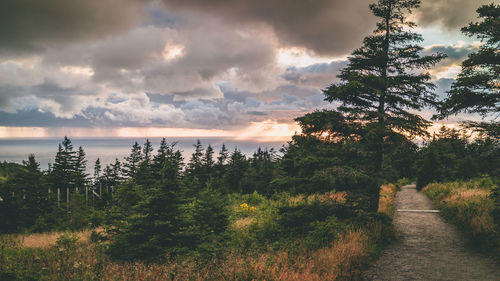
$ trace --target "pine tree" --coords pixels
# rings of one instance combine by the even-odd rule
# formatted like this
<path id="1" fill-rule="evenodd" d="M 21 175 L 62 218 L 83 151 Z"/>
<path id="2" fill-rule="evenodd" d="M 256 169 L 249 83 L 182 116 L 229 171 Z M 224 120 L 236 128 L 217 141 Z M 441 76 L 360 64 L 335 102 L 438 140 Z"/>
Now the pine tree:
<path id="1" fill-rule="evenodd" d="M 484 21 L 469 24 L 469 26 L 462 28 L 462 32 L 470 36 L 478 37 L 484 43 L 480 46 L 478 51 L 470 54 L 466 60 L 462 62 L 462 70 L 453 84 L 451 89 L 448 93 L 448 97 L 441 108 L 439 117 L 443 118 L 460 112 L 479 113 L 484 116 L 490 113 L 498 115 L 500 111 L 500 5 L 491 4 L 480 7 L 477 12 Z"/>
<path id="2" fill-rule="evenodd" d="M 153 169 L 155 173 L 155 175 L 159 174 L 159 172 L 162 168 L 165 162 L 166 158 L 170 148 L 168 144 L 167 143 L 165 138 L 163 138 L 160 143 L 160 145 L 156 155 L 153 158 Z"/>
<path id="3" fill-rule="evenodd" d="M 406 15 L 421 4 L 419 0 L 379 0 L 378 3 L 370 5 L 373 14 L 380 19 L 373 35 L 365 38 L 362 47 L 354 51 L 349 58 L 349 64 L 338 76 L 341 82 L 330 86 L 325 90 L 326 100 L 331 102 L 338 101 L 341 105 L 337 108 L 347 123 L 353 123 L 357 126 L 363 126 L 371 132 L 364 137 L 369 138 L 374 147 L 374 172 L 381 184 L 382 176 L 382 166 L 384 155 L 384 139 L 394 133 L 406 133 L 412 136 L 427 134 L 426 129 L 430 123 L 418 115 L 409 111 L 419 111 L 426 106 L 436 106 L 436 96 L 432 91 L 435 87 L 430 81 L 430 75 L 421 71 L 431 67 L 446 56 L 439 54 L 424 56 L 420 55 L 423 48 L 417 44 L 423 40 L 421 35 L 409 31 L 416 26 L 413 22 L 407 20 Z M 373 190 L 373 209 L 378 206 L 378 191 Z"/>
<path id="4" fill-rule="evenodd" d="M 151 143 L 148 138 L 146 141 L 146 142 L 143 147 L 143 163 L 144 163 L 149 166 L 151 163 L 152 157 L 151 152 L 152 154 L 153 148 Z"/>
<path id="5" fill-rule="evenodd" d="M 23 165 L 26 169 L 21 175 L 16 176 L 16 181 L 19 185 L 17 189 L 22 189 L 24 193 L 23 196 L 24 197 L 23 202 L 24 207 L 21 209 L 22 215 L 20 220 L 18 223 L 27 227 L 31 227 L 36 222 L 37 218 L 45 214 L 49 208 L 49 203 L 47 199 L 47 190 L 43 180 L 43 173 L 40 171 L 39 164 L 36 160 L 34 154 L 30 154 L 27 161 L 23 161 Z"/>
<path id="6" fill-rule="evenodd" d="M 197 176 L 197 174 L 200 170 L 203 165 L 203 148 L 199 139 L 198 139 L 196 144 L 192 146 L 195 148 L 195 149 L 190 160 L 188 164 L 188 170 L 191 176 Z"/>
<path id="7" fill-rule="evenodd" d="M 225 164 L 229 156 L 229 153 L 225 145 L 226 144 L 222 144 L 221 151 L 220 149 L 219 156 L 217 158 L 217 165 L 220 166 L 226 165 Z"/>
<path id="8" fill-rule="evenodd" d="M 213 159 L 213 156 L 214 152 L 213 148 L 209 145 L 205 151 L 205 154 L 203 158 L 203 166 L 208 170 L 209 170 L 213 167 L 215 163 Z"/>
<path id="9" fill-rule="evenodd" d="M 94 174 L 93 179 L 94 177 L 94 182 L 98 182 L 99 181 L 101 176 L 102 168 L 100 161 L 100 158 L 97 158 L 94 165 Z"/>
<path id="10" fill-rule="evenodd" d="M 248 163 L 244 154 L 242 154 L 236 147 L 230 157 L 227 167 L 224 179 L 225 179 L 226 185 L 230 191 L 243 193 L 243 187 L 241 186 L 241 182 L 246 171 L 248 167 Z"/>
<path id="11" fill-rule="evenodd" d="M 470 54 L 466 60 L 462 62 L 462 70 L 453 84 L 447 98 L 440 109 L 440 114 L 433 117 L 442 119 L 461 112 L 472 113 L 479 113 L 484 118 L 491 114 L 497 119 L 500 114 L 500 5 L 491 4 L 480 7 L 477 11 L 480 17 L 484 21 L 469 24 L 469 26 L 462 28 L 462 32 L 470 36 L 474 36 L 480 38 L 483 43 L 477 52 Z M 486 122 L 465 122 L 465 127 L 477 131 L 494 139 L 500 139 L 500 122 L 494 120 Z"/>
<path id="12" fill-rule="evenodd" d="M 261 194 L 271 195 L 270 183 L 275 177 L 278 171 L 277 167 L 277 163 L 274 161 L 275 153 L 273 149 L 268 151 L 267 149 L 263 150 L 259 147 L 257 151 L 253 155 L 253 156 L 249 161 L 249 167 L 242 181 L 244 189 L 243 192 L 246 193 L 251 193 L 255 191 Z"/>
<path id="13" fill-rule="evenodd" d="M 83 190 L 88 181 L 88 176 L 89 176 L 86 172 L 86 168 L 87 160 L 85 159 L 85 155 L 86 155 L 82 147 L 80 146 L 75 159 L 74 171 L 75 173 L 75 186 L 77 190 Z"/>
<path id="14" fill-rule="evenodd" d="M 75 186 L 76 182 L 75 178 L 76 172 L 76 168 L 75 164 L 77 157 L 70 139 L 65 136 L 63 141 L 58 147 L 58 151 L 56 155 L 54 164 L 51 173 L 51 181 L 53 185 L 55 192 L 59 188 L 63 196 L 66 196 L 66 192 L 69 190 L 70 192 Z"/>
<path id="15" fill-rule="evenodd" d="M 135 179 L 139 169 L 139 166 L 143 160 L 143 156 L 141 152 L 141 147 L 136 141 L 135 143 L 132 147 L 130 155 L 124 160 L 126 160 L 124 164 L 123 165 L 123 174 L 127 177 L 133 179 Z"/>
<path id="16" fill-rule="evenodd" d="M 151 186 L 155 180 L 153 173 L 152 160 L 152 154 L 153 148 L 151 143 L 148 138 L 143 147 L 143 156 L 142 161 L 139 166 L 135 179 L 136 179 L 136 183 L 145 187 Z"/>
<path id="17" fill-rule="evenodd" d="M 122 230 L 114 237 L 113 241 L 109 247 L 109 254 L 115 258 L 128 260 L 135 259 L 150 259 L 165 256 L 165 254 L 171 251 L 180 244 L 182 240 L 180 236 L 182 224 L 180 220 L 181 215 L 180 210 L 180 205 L 183 201 L 181 189 L 181 183 L 182 157 L 180 151 L 175 151 L 169 150 L 166 154 L 166 160 L 161 171 L 161 177 L 158 183 L 154 186 L 143 191 L 139 190 L 130 183 L 120 186 L 117 192 L 117 197 L 122 199 L 118 203 L 126 201 L 129 212 L 134 212 L 125 218 L 127 222 Z"/>

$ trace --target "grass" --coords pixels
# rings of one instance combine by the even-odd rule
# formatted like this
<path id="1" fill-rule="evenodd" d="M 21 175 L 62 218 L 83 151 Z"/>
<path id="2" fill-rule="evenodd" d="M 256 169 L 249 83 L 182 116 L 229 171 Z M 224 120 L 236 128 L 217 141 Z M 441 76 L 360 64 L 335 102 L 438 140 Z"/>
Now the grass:
<path id="1" fill-rule="evenodd" d="M 395 184 L 393 184 L 389 183 L 389 184 L 382 185 L 380 191 L 379 206 L 378 211 L 386 214 L 392 218 L 394 216 L 395 208 L 394 201 L 396 194 L 399 189 Z"/>
<path id="2" fill-rule="evenodd" d="M 495 209 L 494 201 L 491 196 L 492 190 L 495 185 L 492 179 L 487 177 L 480 178 L 468 181 L 459 181 L 443 183 L 431 183 L 422 189 L 433 201 L 436 206 L 441 210 L 441 214 L 448 220 L 455 224 L 460 228 L 468 235 L 475 246 L 482 250 L 491 251 L 500 257 L 500 227 L 494 223 L 492 215 Z"/>
<path id="3" fill-rule="evenodd" d="M 46 249 L 55 245 L 58 238 L 62 236 L 65 232 L 49 232 L 47 233 L 18 234 L 12 235 L 11 234 L 11 238 L 19 243 L 22 247 L 27 248 L 42 248 Z M 73 233 L 78 237 L 79 241 L 84 242 L 88 242 L 92 230 L 85 230 L 83 231 Z"/>
<path id="4" fill-rule="evenodd" d="M 348 224 L 344 230 L 335 233 L 331 243 L 319 248 L 308 248 L 305 242 L 296 244 L 291 248 L 275 247 L 271 245 L 256 247 L 235 246 L 230 244 L 218 258 L 188 256 L 168 261 L 148 263 L 144 262 L 128 262 L 111 260 L 105 253 L 106 242 L 93 242 L 90 238 L 91 230 L 74 233 L 52 232 L 54 233 L 6 235 L 0 236 L 0 280 L 293 280 L 360 280 L 361 270 L 378 251 L 382 242 L 387 240 L 388 226 L 377 219 L 365 224 Z M 248 238 L 252 243 L 256 243 L 253 232 L 271 222 L 276 215 L 279 206 L 299 206 L 316 202 L 335 202 L 343 205 L 346 201 L 346 193 L 328 192 L 329 193 L 305 196 L 291 196 L 283 195 L 270 199 L 257 194 L 242 195 L 231 198 L 231 218 L 230 233 L 243 241 Z M 393 200 L 397 189 L 394 184 L 382 187 L 380 206 L 380 212 L 388 212 L 393 209 Z"/>
<path id="5" fill-rule="evenodd" d="M 365 258 L 370 254 L 370 245 L 374 229 L 381 229 L 373 226 L 370 230 L 349 230 L 333 242 L 330 246 L 311 252 L 294 255 L 285 251 L 258 253 L 244 253 L 228 252 L 221 260 L 210 260 L 203 264 L 188 260 L 162 263 L 124 262 L 114 262 L 104 255 L 99 245 L 91 243 L 87 240 L 67 244 L 61 243 L 38 249 L 27 248 L 21 244 L 12 247 L 7 250 L 9 264 L 1 264 L 3 273 L 0 277 L 9 280 L 151 280 L 337 280 L 342 278 L 347 279 L 360 274 L 359 268 L 365 262 Z M 2 257 L 6 257 L 5 248 L 2 253 Z"/>

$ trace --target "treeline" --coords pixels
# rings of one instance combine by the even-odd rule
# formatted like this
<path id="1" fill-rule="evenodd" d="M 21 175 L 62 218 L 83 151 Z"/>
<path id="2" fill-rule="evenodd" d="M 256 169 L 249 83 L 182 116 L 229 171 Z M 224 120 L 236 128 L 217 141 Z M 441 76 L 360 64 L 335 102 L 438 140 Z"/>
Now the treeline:
<path id="1" fill-rule="evenodd" d="M 2 232 L 34 232 L 69 229 L 75 230 L 87 227 L 106 226 L 109 230 L 101 238 L 111 239 L 109 254 L 120 259 L 153 258 L 168 252 L 174 255 L 191 251 L 202 253 L 215 253 L 227 236 L 226 232 L 229 221 L 228 198 L 235 195 L 252 194 L 272 198 L 302 194 L 323 193 L 334 190 L 347 192 L 348 204 L 340 209 L 374 210 L 367 198 L 376 183 L 366 174 L 338 163 L 334 166 L 324 159 L 332 157 L 346 162 L 351 155 L 343 155 L 341 147 L 329 145 L 309 137 L 296 136 L 282 151 L 284 156 L 279 156 L 275 150 L 259 149 L 249 158 L 236 149 L 230 152 L 224 144 L 217 154 L 210 145 L 204 148 L 198 140 L 189 160 L 185 161 L 174 143 L 168 143 L 164 138 L 155 152 L 149 139 L 142 146 L 136 142 L 131 149 L 130 155 L 103 168 L 98 158 L 95 163 L 93 177 L 87 174 L 85 154 L 83 148 L 74 149 L 70 140 L 65 137 L 58 149 L 54 163 L 45 171 L 41 171 L 33 154 L 21 165 L 6 163 L 0 165 L 9 171 L 0 187 L 0 223 Z M 334 214 L 338 206 L 315 206 L 320 212 L 331 211 L 323 214 L 324 219 Z M 352 211 L 343 210 L 345 218 L 356 214 Z M 304 215 L 313 221 L 321 218 Z M 290 214 L 294 213 L 293 208 L 285 207 Z M 285 229 L 296 227 L 288 224 Z M 310 147 L 317 146 L 316 151 Z"/>
<path id="2" fill-rule="evenodd" d="M 500 179 L 500 139 L 480 132 L 476 137 L 472 138 L 470 132 L 464 129 L 460 130 L 452 128 L 442 127 L 439 131 L 433 134 L 432 139 L 426 142 L 420 151 L 417 158 L 415 170 L 417 173 L 417 188 L 421 189 L 430 183 L 435 182 L 443 182 L 472 179 L 483 175 L 487 175 Z"/>

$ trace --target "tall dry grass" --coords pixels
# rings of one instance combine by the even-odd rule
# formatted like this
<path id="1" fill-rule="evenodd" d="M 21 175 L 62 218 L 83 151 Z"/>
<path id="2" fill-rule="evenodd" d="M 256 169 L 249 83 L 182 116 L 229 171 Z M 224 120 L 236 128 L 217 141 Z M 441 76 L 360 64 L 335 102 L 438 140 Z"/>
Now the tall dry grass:
<path id="1" fill-rule="evenodd" d="M 289 280 L 335 280 L 342 277 L 350 280 L 360 274 L 359 267 L 370 253 L 373 234 L 372 230 L 381 228 L 376 226 L 366 230 L 350 230 L 333 242 L 330 246 L 311 252 L 304 252 L 292 254 L 284 251 L 275 252 L 271 251 L 258 253 L 239 253 L 229 252 L 222 258 L 218 260 L 209 260 L 202 263 L 190 260 L 161 263 L 127 262 L 116 262 L 111 260 L 105 255 L 101 246 L 86 241 L 67 246 L 56 245 L 45 249 L 23 253 L 23 249 L 28 249 L 20 245 L 18 256 L 10 257 L 17 259 L 15 268 L 22 278 L 27 277 L 46 280 L 147 280 Z"/>
<path id="2" fill-rule="evenodd" d="M 495 225 L 492 214 L 495 208 L 494 202 L 491 196 L 491 185 L 488 180 L 481 179 L 464 182 L 432 183 L 422 189 L 440 210 L 442 215 L 447 219 L 457 225 L 472 237 L 472 242 L 478 246 L 486 250 L 490 250 L 495 249 L 500 256 L 500 227 Z"/>
<path id="3" fill-rule="evenodd" d="M 367 247 L 369 240 L 368 236 L 363 230 L 352 230 L 339 238 L 329 247 L 323 248 L 311 253 L 305 253 L 294 256 L 290 256 L 287 252 L 267 253 L 259 255 L 229 254 L 220 262 L 209 263 L 201 267 L 193 263 L 149 264 L 139 262 L 129 263 L 108 263 L 103 271 L 102 280 L 288 280 L 292 281 L 317 280 L 335 280 L 341 276 L 351 276 L 360 272 L 356 270 L 364 257 L 368 256 Z"/>
<path id="4" fill-rule="evenodd" d="M 44 248 L 46 249 L 55 245 L 57 240 L 60 236 L 64 234 L 64 232 L 50 232 L 46 233 L 42 233 L 20 234 L 10 235 L 15 240 L 19 242 L 22 247 L 31 248 Z M 92 230 L 85 230 L 73 233 L 78 237 L 80 242 L 88 242 Z"/>
<path id="5" fill-rule="evenodd" d="M 379 203 L 378 212 L 384 213 L 391 217 L 393 217 L 395 210 L 394 200 L 398 189 L 396 185 L 392 184 L 381 185 L 380 192 Z"/>

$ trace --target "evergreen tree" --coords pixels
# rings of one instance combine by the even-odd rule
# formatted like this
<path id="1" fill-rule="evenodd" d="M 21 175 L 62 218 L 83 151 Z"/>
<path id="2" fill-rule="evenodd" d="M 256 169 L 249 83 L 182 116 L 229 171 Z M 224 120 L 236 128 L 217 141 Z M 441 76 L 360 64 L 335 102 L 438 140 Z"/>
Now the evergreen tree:
<path id="1" fill-rule="evenodd" d="M 124 164 L 123 165 L 123 174 L 127 177 L 133 179 L 135 179 L 139 169 L 139 167 L 143 160 L 143 156 L 141 152 L 141 146 L 137 143 L 139 142 L 135 142 L 135 143 L 132 147 L 130 155 L 124 160 L 126 160 Z"/>
<path id="2" fill-rule="evenodd" d="M 257 151 L 253 155 L 249 162 L 249 167 L 242 181 L 243 191 L 245 193 L 251 193 L 255 191 L 261 194 L 271 195 L 270 182 L 277 176 L 278 172 L 278 168 L 277 163 L 274 158 L 275 158 L 275 153 L 272 148 L 269 152 L 267 149 L 263 150 L 259 147 Z"/>
<path id="3" fill-rule="evenodd" d="M 224 179 L 225 179 L 225 183 L 227 187 L 230 191 L 235 192 L 243 193 L 243 188 L 241 182 L 246 171 L 248 167 L 248 163 L 244 154 L 242 154 L 236 147 L 230 157 L 227 167 Z"/>
<path id="4" fill-rule="evenodd" d="M 146 142 L 143 147 L 143 163 L 145 163 L 148 167 L 151 163 L 152 157 L 151 152 L 152 154 L 153 148 L 151 143 L 148 138 L 146 141 Z"/>
<path id="5" fill-rule="evenodd" d="M 186 228 L 183 232 L 182 238 L 183 244 L 192 249 L 205 256 L 215 256 L 219 253 L 225 251 L 222 244 L 224 237 L 224 233 L 229 223 L 229 217 L 227 203 L 224 196 L 217 191 L 206 188 L 201 190 L 198 197 L 193 200 L 190 210 L 186 216 Z"/>
<path id="6" fill-rule="evenodd" d="M 117 192 L 117 198 L 122 198 L 120 202 L 127 198 L 127 210 L 133 213 L 125 218 L 126 223 L 114 238 L 109 248 L 109 252 L 113 258 L 129 260 L 132 259 L 150 259 L 165 256 L 166 253 L 171 252 L 182 242 L 180 236 L 182 224 L 180 220 L 180 205 L 182 202 L 181 181 L 182 159 L 180 151 L 169 151 L 166 156 L 166 160 L 161 171 L 161 178 L 157 185 L 148 189 L 143 192 L 132 185 L 134 183 L 128 183 L 120 187 Z"/>
<path id="7" fill-rule="evenodd" d="M 380 19 L 373 35 L 365 38 L 362 47 L 354 51 L 349 58 L 349 65 L 337 76 L 342 82 L 329 86 L 324 92 L 327 100 L 331 102 L 337 101 L 342 104 L 337 108 L 348 124 L 353 122 L 357 126 L 365 126 L 370 132 L 364 136 L 373 144 L 375 153 L 373 161 L 375 174 L 381 183 L 384 152 L 384 139 L 394 133 L 406 133 L 412 135 L 426 135 L 426 129 L 431 123 L 409 110 L 419 111 L 426 106 L 436 106 L 436 96 L 432 91 L 435 86 L 429 82 L 431 76 L 418 70 L 430 68 L 445 56 L 441 54 L 426 56 L 421 55 L 422 47 L 417 44 L 423 40 L 419 34 L 413 33 L 410 29 L 415 27 L 414 23 L 407 20 L 406 15 L 421 4 L 419 0 L 379 0 L 378 3 L 370 5 L 373 14 Z M 378 207 L 378 190 L 373 190 L 373 209 Z"/>
<path id="8" fill-rule="evenodd" d="M 213 167 L 215 163 L 213 159 L 214 150 L 213 149 L 209 144 L 206 150 L 205 149 L 205 154 L 203 158 L 203 166 L 207 168 L 205 169 L 210 169 Z"/>
<path id="9" fill-rule="evenodd" d="M 54 164 L 51 173 L 51 181 L 54 188 L 54 192 L 59 188 L 63 196 L 66 196 L 67 189 L 71 191 L 75 186 L 76 164 L 77 157 L 70 139 L 65 136 L 63 141 L 58 147 L 58 151 L 56 155 Z"/>
<path id="10" fill-rule="evenodd" d="M 462 28 L 462 32 L 468 35 L 477 37 L 484 43 L 480 46 L 478 51 L 470 54 L 466 60 L 462 62 L 462 70 L 453 84 L 451 89 L 448 93 L 448 97 L 441 108 L 439 117 L 443 118 L 460 112 L 479 113 L 485 116 L 490 113 L 497 114 L 500 112 L 500 5 L 491 4 L 480 7 L 477 11 L 479 17 L 483 19 L 481 22 L 472 23 L 467 27 Z"/>
<path id="11" fill-rule="evenodd" d="M 155 174 L 159 174 L 159 172 L 163 167 L 164 164 L 166 160 L 167 155 L 170 149 L 169 145 L 167 143 L 165 138 L 163 138 L 160 143 L 160 145 L 156 155 L 153 158 L 153 169 L 155 172 Z"/>
<path id="12" fill-rule="evenodd" d="M 114 163 L 107 165 L 105 170 L 104 177 L 106 180 L 106 185 L 110 187 L 112 189 L 118 186 L 122 182 L 121 171 L 122 171 L 121 162 L 116 158 Z"/>
<path id="13" fill-rule="evenodd" d="M 86 167 L 87 161 L 85 158 L 85 153 L 82 147 L 80 146 L 75 159 L 75 164 L 74 168 L 75 176 L 75 186 L 77 190 L 83 190 L 88 181 L 88 176 L 89 176 L 86 172 Z"/>
<path id="14" fill-rule="evenodd" d="M 189 174 L 193 177 L 197 176 L 203 166 L 203 148 L 199 139 L 198 139 L 196 144 L 194 145 L 195 151 L 194 151 L 188 164 L 188 168 Z"/>
<path id="15" fill-rule="evenodd" d="M 0 233 L 10 233 L 29 230 L 33 229 L 39 217 L 46 215 L 50 208 L 50 203 L 47 197 L 47 187 L 44 180 L 44 176 L 39 168 L 39 164 L 35 159 L 34 155 L 30 154 L 27 161 L 23 161 L 23 165 L 14 164 L 15 169 L 9 172 L 5 182 L 0 182 L 0 219 Z"/>
<path id="16" fill-rule="evenodd" d="M 147 138 L 146 142 L 143 147 L 143 158 L 141 163 L 140 163 L 138 171 L 136 176 L 136 180 L 137 184 L 144 185 L 142 186 L 147 187 L 153 184 L 155 179 L 153 174 L 152 159 L 152 154 L 153 148 L 151 142 Z"/>
<path id="17" fill-rule="evenodd" d="M 99 158 L 97 158 L 94 165 L 94 174 L 93 179 L 94 177 L 94 182 L 98 182 L 100 180 L 102 169 L 101 163 Z"/>
<path id="18" fill-rule="evenodd" d="M 222 166 L 225 165 L 227 160 L 229 156 L 229 152 L 226 147 L 225 144 L 222 144 L 221 151 L 220 149 L 219 156 L 217 158 L 217 164 L 218 166 Z"/>

